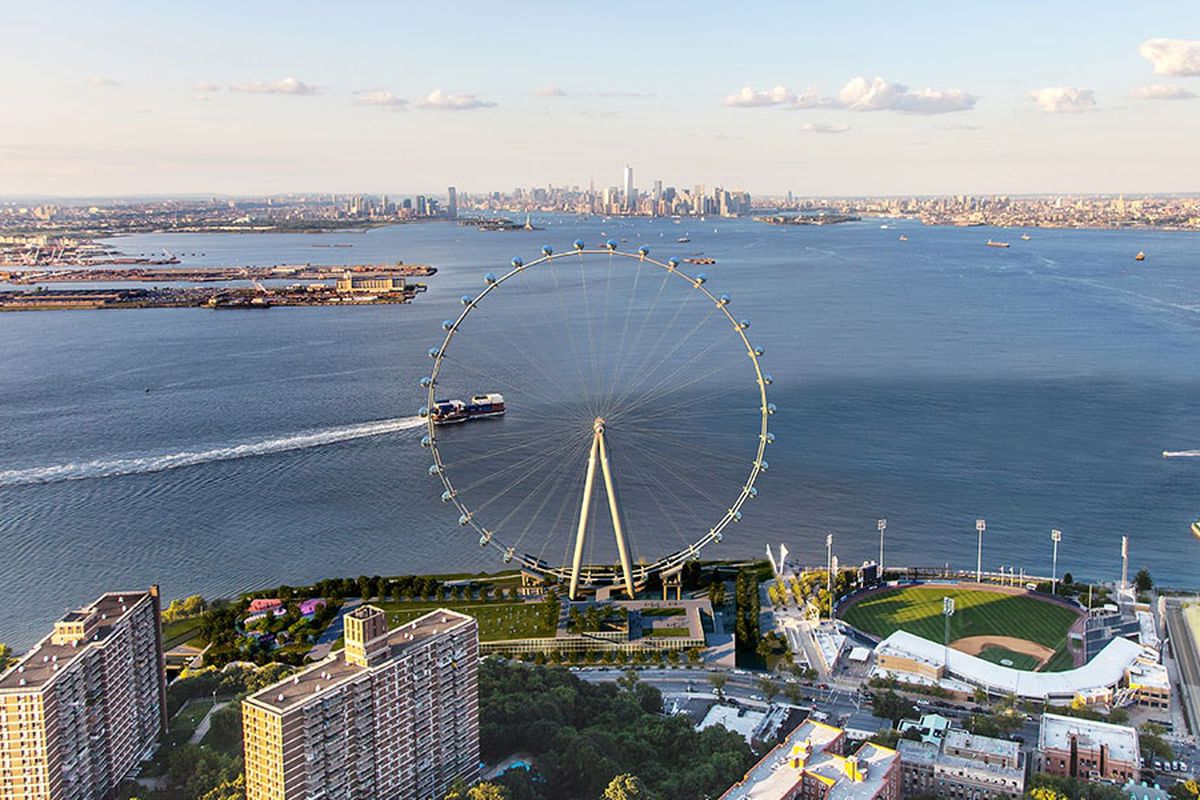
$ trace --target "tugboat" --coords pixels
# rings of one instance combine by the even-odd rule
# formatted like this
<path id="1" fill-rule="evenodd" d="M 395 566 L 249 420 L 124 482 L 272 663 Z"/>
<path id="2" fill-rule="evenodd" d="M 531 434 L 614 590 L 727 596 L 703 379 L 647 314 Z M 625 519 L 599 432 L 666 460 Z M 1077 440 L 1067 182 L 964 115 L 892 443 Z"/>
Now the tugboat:
<path id="1" fill-rule="evenodd" d="M 1146 255 L 1143 251 L 1139 251 L 1135 256 L 1135 260 L 1140 262 L 1146 260 Z"/>
<path id="2" fill-rule="evenodd" d="M 481 419 L 505 415 L 506 409 L 503 396 L 498 393 L 476 394 L 467 402 L 455 399 L 447 400 L 437 400 L 430 412 L 431 419 L 435 425 L 446 425 L 460 423 L 475 419 Z"/>
<path id="3" fill-rule="evenodd" d="M 990 239 L 988 239 L 985 246 L 1000 248 L 1006 248 L 1010 247 L 1010 244 L 1006 242 L 995 241 Z"/>
<path id="4" fill-rule="evenodd" d="M 1199 519 L 1191 524 L 1191 531 L 1194 536 L 1198 539 L 1200 539 L 1200 519 Z"/>
<path id="5" fill-rule="evenodd" d="M 1024 241 L 1028 241 L 1032 238 L 1031 237 L 1028 233 L 1023 233 L 1020 238 Z"/>
<path id="6" fill-rule="evenodd" d="M 676 239 L 678 243 L 687 243 L 691 241 L 689 237 L 686 234 Z"/>
<path id="7" fill-rule="evenodd" d="M 908 240 L 908 236 L 902 234 L 898 237 L 898 241 L 905 242 L 909 241 Z"/>

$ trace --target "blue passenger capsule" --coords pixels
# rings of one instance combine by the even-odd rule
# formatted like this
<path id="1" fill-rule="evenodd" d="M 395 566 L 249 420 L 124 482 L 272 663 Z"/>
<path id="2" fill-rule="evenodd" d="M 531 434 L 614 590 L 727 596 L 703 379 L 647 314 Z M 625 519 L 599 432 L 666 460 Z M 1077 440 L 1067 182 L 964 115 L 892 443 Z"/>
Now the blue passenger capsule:
<path id="1" fill-rule="evenodd" d="M 576 239 L 573 244 L 573 245 L 576 250 L 580 250 L 584 249 L 585 245 L 584 241 L 581 239 Z"/>

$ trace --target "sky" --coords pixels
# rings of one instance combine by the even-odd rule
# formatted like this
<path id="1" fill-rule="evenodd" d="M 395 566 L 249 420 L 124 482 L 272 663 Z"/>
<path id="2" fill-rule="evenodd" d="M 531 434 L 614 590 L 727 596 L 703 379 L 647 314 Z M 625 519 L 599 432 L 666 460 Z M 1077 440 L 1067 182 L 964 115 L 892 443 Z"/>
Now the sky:
<path id="1" fill-rule="evenodd" d="M 762 194 L 834 195 L 980 193 L 1192 192 L 1200 190 L 1200 3 L 1114 0 L 985 3 L 617 2 L 292 3 L 34 2 L 0 1 L 5 54 L 0 82 L 0 196 L 241 195 L 293 192 L 438 193 L 453 184 L 466 193 L 548 185 L 619 185 L 624 164 L 633 164 L 636 185 L 719 186 Z"/>

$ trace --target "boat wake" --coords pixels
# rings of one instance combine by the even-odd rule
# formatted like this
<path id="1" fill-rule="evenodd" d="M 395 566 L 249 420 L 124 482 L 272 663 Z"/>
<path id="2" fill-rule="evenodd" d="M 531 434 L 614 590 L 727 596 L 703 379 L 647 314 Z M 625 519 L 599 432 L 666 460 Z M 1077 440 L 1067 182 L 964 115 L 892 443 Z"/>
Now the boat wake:
<path id="1" fill-rule="evenodd" d="M 281 437 L 251 441 L 220 448 L 112 459 L 103 459 L 5 471 L 0 471 L 0 487 L 5 487 L 150 473 L 214 462 L 313 448 L 341 442 L 393 433 L 420 427 L 426 422 L 419 417 L 398 418 L 305 432 Z"/>
<path id="2" fill-rule="evenodd" d="M 1200 458 L 1200 450 L 1188 450 L 1186 451 L 1163 451 L 1163 458 Z"/>

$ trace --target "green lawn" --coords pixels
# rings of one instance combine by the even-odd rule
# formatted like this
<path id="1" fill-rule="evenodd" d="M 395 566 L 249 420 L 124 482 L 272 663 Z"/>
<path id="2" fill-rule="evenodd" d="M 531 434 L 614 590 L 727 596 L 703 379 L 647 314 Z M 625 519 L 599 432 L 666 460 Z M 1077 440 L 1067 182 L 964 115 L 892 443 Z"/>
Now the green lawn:
<path id="1" fill-rule="evenodd" d="M 650 629 L 645 635 L 661 637 L 687 637 L 690 632 L 688 628 L 684 627 L 655 627 Z"/>
<path id="2" fill-rule="evenodd" d="M 1037 667 L 1040 661 L 1032 656 L 1015 652 L 999 646 L 987 646 L 979 653 L 979 657 L 990 662 L 1023 670 L 1034 671 Z"/>
<path id="3" fill-rule="evenodd" d="M 163 624 L 163 642 L 164 650 L 169 650 L 196 638 L 203 619 L 198 616 Z"/>
<path id="4" fill-rule="evenodd" d="M 179 745 L 187 742 L 213 705 L 212 698 L 192 700 L 169 721 L 166 742 L 171 745 Z"/>
<path id="5" fill-rule="evenodd" d="M 943 640 L 943 597 L 954 597 L 957 611 L 951 618 L 950 640 L 979 635 L 1004 635 L 1026 639 L 1057 650 L 1065 647 L 1068 631 L 1079 615 L 1070 609 L 1028 596 L 962 589 L 951 586 L 921 586 L 895 589 L 872 595 L 846 609 L 843 618 L 854 627 L 883 638 L 899 628 L 939 643 Z"/>
<path id="6" fill-rule="evenodd" d="M 480 641 L 490 641 L 523 638 L 554 637 L 556 626 L 546 625 L 543 620 L 543 611 L 540 603 L 505 602 L 501 603 L 477 603 L 385 601 L 371 603 L 387 612 L 389 628 L 412 620 L 432 610 L 443 607 L 475 617 L 479 621 Z"/>

